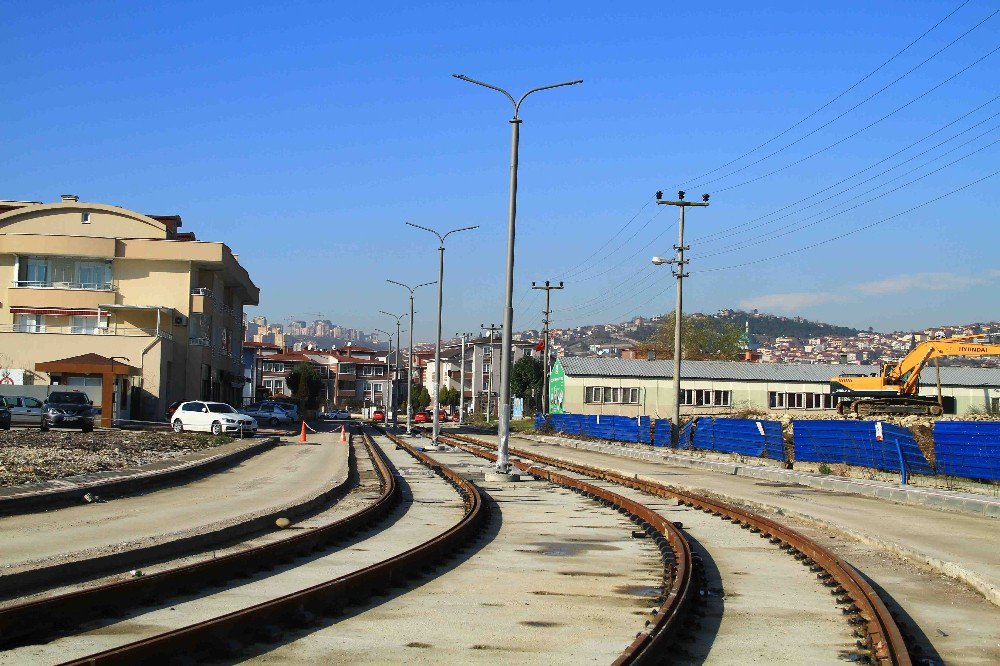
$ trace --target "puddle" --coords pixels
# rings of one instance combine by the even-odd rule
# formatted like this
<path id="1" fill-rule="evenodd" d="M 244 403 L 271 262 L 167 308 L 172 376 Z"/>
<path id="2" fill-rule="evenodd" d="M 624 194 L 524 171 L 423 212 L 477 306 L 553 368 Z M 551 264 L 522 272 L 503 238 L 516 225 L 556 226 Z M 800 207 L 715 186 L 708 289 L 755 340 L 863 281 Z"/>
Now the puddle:
<path id="1" fill-rule="evenodd" d="M 599 551 L 611 551 L 622 550 L 617 546 L 612 546 L 600 543 L 576 542 L 540 542 L 533 544 L 538 550 L 533 551 L 543 555 L 556 556 L 571 556 L 580 554 L 590 550 Z"/>
<path id="2" fill-rule="evenodd" d="M 627 585 L 621 585 L 614 588 L 616 592 L 623 594 L 640 596 L 653 597 L 659 596 L 663 590 L 660 586 L 629 584 Z"/>

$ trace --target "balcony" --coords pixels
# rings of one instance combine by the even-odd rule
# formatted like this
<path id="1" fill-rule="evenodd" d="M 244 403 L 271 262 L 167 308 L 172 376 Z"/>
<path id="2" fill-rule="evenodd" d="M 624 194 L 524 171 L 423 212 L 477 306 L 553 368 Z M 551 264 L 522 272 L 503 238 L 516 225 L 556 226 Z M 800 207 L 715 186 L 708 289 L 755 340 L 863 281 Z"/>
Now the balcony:
<path id="1" fill-rule="evenodd" d="M 337 396 L 345 398 L 352 398 L 356 396 L 356 391 L 352 390 L 338 389 L 337 392 Z"/>
<path id="2" fill-rule="evenodd" d="M 59 308 L 76 309 L 96 309 L 100 304 L 109 302 L 108 292 L 115 292 L 115 286 L 110 283 L 99 285 L 84 285 L 80 283 L 53 282 L 47 283 L 22 281 L 16 281 L 13 288 L 8 292 L 9 307 Z"/>
<path id="3" fill-rule="evenodd" d="M 143 328 L 115 326 L 107 328 L 84 326 L 55 326 L 32 324 L 6 324 L 0 326 L 0 333 L 54 334 L 75 335 L 88 335 L 106 337 L 158 337 L 170 340 L 174 339 L 169 333 L 153 328 Z"/>

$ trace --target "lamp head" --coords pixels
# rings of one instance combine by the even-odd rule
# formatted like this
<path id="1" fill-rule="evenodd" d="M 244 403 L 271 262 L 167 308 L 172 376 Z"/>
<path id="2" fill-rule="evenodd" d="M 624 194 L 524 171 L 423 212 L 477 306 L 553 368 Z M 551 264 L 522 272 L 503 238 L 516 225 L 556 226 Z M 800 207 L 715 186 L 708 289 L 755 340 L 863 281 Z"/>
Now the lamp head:
<path id="1" fill-rule="evenodd" d="M 653 265 L 657 265 L 657 266 L 665 264 L 670 263 L 670 260 L 658 256 L 654 256 L 651 261 Z"/>
<path id="2" fill-rule="evenodd" d="M 657 191 L 655 194 L 655 198 L 658 200 L 662 200 L 663 196 L 663 192 L 661 191 Z"/>
<path id="3" fill-rule="evenodd" d="M 710 194 L 706 193 L 702 195 L 702 198 L 703 202 L 708 203 L 710 198 Z"/>
<path id="4" fill-rule="evenodd" d="M 680 200 L 684 200 L 685 195 L 685 191 L 681 190 L 682 191 L 678 191 L 678 199 Z"/>

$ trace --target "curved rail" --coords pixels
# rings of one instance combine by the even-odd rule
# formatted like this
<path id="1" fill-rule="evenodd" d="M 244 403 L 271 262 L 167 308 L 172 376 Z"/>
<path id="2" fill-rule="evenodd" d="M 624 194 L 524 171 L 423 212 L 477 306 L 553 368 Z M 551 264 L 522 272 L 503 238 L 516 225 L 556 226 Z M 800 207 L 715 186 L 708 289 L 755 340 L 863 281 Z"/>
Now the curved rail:
<path id="1" fill-rule="evenodd" d="M 219 557 L 182 566 L 147 575 L 35 600 L 0 609 L 0 649 L 48 638 L 55 632 L 64 630 L 106 614 L 112 608 L 117 615 L 128 608 L 210 586 L 222 581 L 249 575 L 258 570 L 271 567 L 317 550 L 387 515 L 399 500 L 399 492 L 389 468 L 380 457 L 382 453 L 367 439 L 366 447 L 375 467 L 382 491 L 375 502 L 356 513 L 330 524 L 283 539 Z M 351 469 L 356 468 L 352 447 L 349 462 Z"/>
<path id="2" fill-rule="evenodd" d="M 647 625 L 613 663 L 617 665 L 660 663 L 662 654 L 669 642 L 674 639 L 693 604 L 696 592 L 693 577 L 693 560 L 689 543 L 678 527 L 654 510 L 612 491 L 554 471 L 512 460 L 514 467 L 528 474 L 574 490 L 631 516 L 645 531 L 653 536 L 665 562 L 664 591 L 657 611 Z M 496 460 L 496 454 L 464 445 L 458 436 L 440 434 L 439 438 L 450 438 L 459 448 L 472 454 L 492 461 Z"/>
<path id="3" fill-rule="evenodd" d="M 345 606 L 368 598 L 373 592 L 390 587 L 412 576 L 413 572 L 443 559 L 466 542 L 485 522 L 485 507 L 478 489 L 455 472 L 432 461 L 428 457 L 400 442 L 395 442 L 440 474 L 464 495 L 466 508 L 463 518 L 445 532 L 401 554 L 348 574 L 259 604 L 66 663 L 71 664 L 112 664 L 159 663 L 180 657 L 197 660 L 200 656 L 222 658 L 240 649 L 242 645 L 260 641 L 261 627 L 310 624 L 318 615 L 339 613 Z M 391 495 L 396 497 L 400 491 L 388 461 L 366 431 L 362 433 Z M 351 531 L 365 527 L 366 521 L 354 521 Z M 379 501 L 387 497 L 385 491 Z"/>
<path id="4" fill-rule="evenodd" d="M 675 499 L 686 505 L 737 523 L 786 550 L 811 567 L 838 598 L 838 602 L 846 604 L 845 613 L 851 615 L 850 623 L 855 626 L 856 635 L 869 647 L 873 662 L 886 665 L 909 666 L 911 660 L 900 630 L 885 604 L 874 589 L 851 565 L 811 539 L 794 530 L 767 518 L 725 503 L 695 494 L 676 491 L 660 483 L 638 479 L 588 465 L 573 463 L 551 457 L 511 448 L 511 453 L 524 459 L 612 482 L 657 496 Z M 495 445 L 485 441 L 460 435 L 440 435 L 486 449 L 496 449 Z"/>

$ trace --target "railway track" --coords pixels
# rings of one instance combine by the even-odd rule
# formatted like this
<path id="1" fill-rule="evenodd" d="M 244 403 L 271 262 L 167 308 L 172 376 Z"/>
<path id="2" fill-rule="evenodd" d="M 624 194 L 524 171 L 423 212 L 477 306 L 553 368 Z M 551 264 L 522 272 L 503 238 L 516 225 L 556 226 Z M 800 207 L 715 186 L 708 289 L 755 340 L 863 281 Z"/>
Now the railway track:
<path id="1" fill-rule="evenodd" d="M 901 633 L 885 605 L 871 586 L 855 569 L 812 540 L 774 521 L 734 506 L 691 493 L 681 493 L 660 484 L 629 477 L 591 466 L 573 463 L 521 450 L 511 449 L 511 454 L 521 459 L 514 463 L 518 468 L 535 475 L 551 474 L 550 469 L 558 469 L 633 489 L 645 494 L 673 500 L 685 507 L 702 511 L 756 534 L 785 551 L 810 569 L 834 595 L 848 621 L 852 626 L 860 647 L 868 652 L 861 656 L 875 663 L 907 665 L 911 661 Z M 487 459 L 494 459 L 495 444 L 478 439 L 459 435 L 441 434 L 442 440 Z"/>
<path id="2" fill-rule="evenodd" d="M 429 467 L 431 480 L 413 479 L 413 484 L 428 483 L 443 485 L 452 496 L 454 508 L 433 508 L 444 517 L 435 523 L 419 513 L 409 520 L 410 508 L 393 508 L 401 499 L 406 503 L 408 484 L 397 476 L 385 452 L 365 433 L 365 445 L 373 459 L 383 489 L 376 503 L 324 529 L 328 542 L 316 541 L 318 529 L 295 536 L 296 540 L 310 538 L 305 550 L 328 549 L 328 543 L 360 532 L 356 546 L 312 556 L 303 562 L 291 562 L 301 551 L 285 551 L 284 560 L 292 565 L 271 575 L 196 597 L 127 618 L 121 628 L 111 625 L 44 646 L 44 651 L 31 651 L 32 645 L 8 655 L 16 663 L 53 660 L 52 656 L 84 654 L 65 663 L 102 664 L 162 662 L 181 657 L 198 661 L 231 657 L 250 644 L 279 639 L 286 628 L 310 625 L 389 587 L 403 584 L 405 580 L 444 560 L 467 543 L 485 521 L 485 510 L 481 495 L 474 485 L 413 449 L 407 452 Z M 369 561 L 386 550 L 385 536 L 408 520 L 425 534 L 433 531 L 431 538 L 420 537 L 415 545 L 391 558 Z M 87 654 L 80 646 L 119 642 L 132 633 L 147 634 L 136 640 Z M 225 581 L 248 574 L 248 570 L 231 565 L 216 571 Z M 368 538 L 362 533 L 386 517 L 393 520 L 388 527 Z M 169 611 L 185 611 L 184 618 L 209 615 L 189 624 L 179 623 Z M 359 567 L 346 556 L 351 549 L 365 562 Z M 182 624 L 166 631 L 150 632 L 150 628 L 171 625 Z M 252 554 L 244 558 L 244 566 L 254 561 Z"/>

